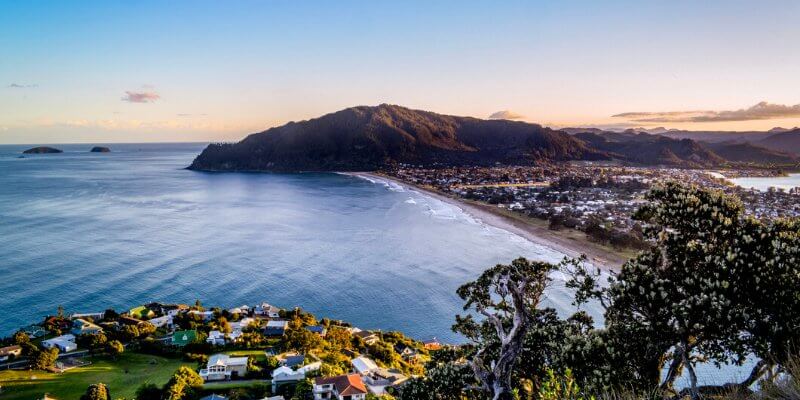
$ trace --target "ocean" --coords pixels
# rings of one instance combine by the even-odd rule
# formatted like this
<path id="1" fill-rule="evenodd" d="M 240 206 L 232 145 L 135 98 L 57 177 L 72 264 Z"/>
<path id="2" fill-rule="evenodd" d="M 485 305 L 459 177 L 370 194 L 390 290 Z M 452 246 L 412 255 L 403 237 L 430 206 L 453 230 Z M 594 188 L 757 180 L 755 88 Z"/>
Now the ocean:
<path id="1" fill-rule="evenodd" d="M 346 320 L 366 329 L 399 330 L 418 339 L 438 338 L 448 343 L 462 340 L 449 329 L 463 304 L 454 291 L 462 284 L 477 277 L 486 268 L 520 256 L 556 262 L 564 256 L 505 231 L 482 224 L 454 206 L 390 183 L 337 174 L 204 173 L 184 170 L 205 144 L 109 144 L 112 153 L 88 153 L 92 145 L 58 145 L 65 153 L 19 156 L 28 146 L 0 146 L 0 334 L 6 335 L 27 324 L 36 322 L 62 305 L 67 312 L 100 312 L 111 306 L 119 311 L 150 301 L 193 303 L 197 298 L 207 305 L 227 307 L 266 302 L 285 308 L 301 307 L 321 317 Z M 571 297 L 558 278 L 549 290 L 546 303 L 566 313 L 572 312 Z"/>

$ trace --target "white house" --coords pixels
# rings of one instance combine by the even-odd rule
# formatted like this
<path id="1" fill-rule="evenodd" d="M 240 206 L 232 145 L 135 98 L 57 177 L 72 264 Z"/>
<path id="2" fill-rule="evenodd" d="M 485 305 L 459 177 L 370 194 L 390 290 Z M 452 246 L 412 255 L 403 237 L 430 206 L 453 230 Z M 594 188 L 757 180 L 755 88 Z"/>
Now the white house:
<path id="1" fill-rule="evenodd" d="M 191 315 L 195 315 L 199 316 L 205 321 L 211 320 L 214 316 L 213 312 L 211 311 L 202 311 L 192 310 L 187 313 Z"/>
<path id="2" fill-rule="evenodd" d="M 225 334 L 222 332 L 217 330 L 213 330 L 211 331 L 210 331 L 206 340 L 207 343 L 214 345 L 225 345 Z"/>
<path id="3" fill-rule="evenodd" d="M 318 370 L 321 366 L 321 362 L 315 362 L 294 370 L 286 366 L 282 366 L 275 369 L 272 373 L 272 392 L 277 392 L 278 387 L 284 384 L 291 383 L 295 383 L 305 379 L 306 374 L 309 372 Z"/>
<path id="4" fill-rule="evenodd" d="M 209 358 L 206 369 L 201 369 L 199 375 L 206 381 L 223 380 L 241 377 L 245 376 L 247 372 L 247 367 L 248 357 L 234 357 L 224 354 L 214 354 Z"/>
<path id="5" fill-rule="evenodd" d="M 358 374 L 350 374 L 324 378 L 320 377 L 315 379 L 313 388 L 314 400 L 320 400 L 334 399 L 343 400 L 365 400 L 368 392 L 361 378 Z"/>
<path id="6" fill-rule="evenodd" d="M 379 368 L 376 363 L 372 360 L 368 358 L 363 356 L 359 356 L 351 360 L 351 364 L 352 364 L 355 372 L 363 376 Z"/>
<path id="7" fill-rule="evenodd" d="M 147 321 L 157 328 L 165 327 L 168 329 L 173 329 L 173 316 L 169 315 L 164 315 L 164 316 L 153 318 Z"/>
<path id="8" fill-rule="evenodd" d="M 280 318 L 279 312 L 281 309 L 277 307 L 271 305 L 267 303 L 263 303 L 255 307 L 254 312 L 256 315 L 260 315 L 267 316 L 271 318 Z"/>
<path id="9" fill-rule="evenodd" d="M 54 347 L 58 348 L 60 352 L 64 353 L 76 350 L 77 346 L 75 343 L 75 336 L 71 334 L 68 334 L 42 341 L 41 344 L 44 347 L 49 349 Z"/>

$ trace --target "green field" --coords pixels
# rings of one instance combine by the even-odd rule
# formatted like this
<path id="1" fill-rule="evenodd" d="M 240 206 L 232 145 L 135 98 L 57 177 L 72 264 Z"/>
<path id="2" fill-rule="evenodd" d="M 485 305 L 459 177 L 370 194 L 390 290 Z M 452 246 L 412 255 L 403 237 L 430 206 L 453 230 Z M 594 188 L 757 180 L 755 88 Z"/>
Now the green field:
<path id="1" fill-rule="evenodd" d="M 0 371 L 0 397 L 4 400 L 29 400 L 41 398 L 44 392 L 59 400 L 69 400 L 78 399 L 90 384 L 101 382 L 109 386 L 111 398 L 133 398 L 137 388 L 144 383 L 154 383 L 160 386 L 167 382 L 173 373 L 182 365 L 187 365 L 193 368 L 196 365 L 179 360 L 132 353 L 125 353 L 114 362 L 106 358 L 91 359 L 92 365 L 73 369 L 60 374 L 37 371 Z"/>

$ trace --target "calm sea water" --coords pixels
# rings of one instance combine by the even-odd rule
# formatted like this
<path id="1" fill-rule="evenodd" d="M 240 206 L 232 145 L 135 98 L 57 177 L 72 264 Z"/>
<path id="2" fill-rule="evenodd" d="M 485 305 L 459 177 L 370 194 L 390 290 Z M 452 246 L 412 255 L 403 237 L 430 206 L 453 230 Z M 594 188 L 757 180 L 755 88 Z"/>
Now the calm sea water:
<path id="1" fill-rule="evenodd" d="M 454 291 L 461 284 L 475 278 L 484 268 L 522 256 L 558 262 L 562 256 L 507 232 L 485 226 L 452 206 L 391 184 L 335 174 L 285 174 L 203 173 L 184 170 L 204 144 L 113 144 L 111 154 L 88 153 L 90 145 L 61 145 L 65 153 L 18 157 L 27 146 L 0 146 L 0 333 L 5 334 L 54 312 L 60 303 L 69 312 L 96 312 L 112 306 L 121 309 L 149 301 L 192 302 L 200 298 L 205 304 L 229 307 L 266 301 L 286 308 L 300 306 L 321 316 L 347 320 L 367 329 L 401 330 L 414 337 L 459 341 L 449 328 L 462 303 Z M 570 299 L 558 281 L 549 292 L 549 304 L 568 311 Z"/>
<path id="2" fill-rule="evenodd" d="M 419 339 L 435 337 L 448 342 L 461 342 L 449 329 L 462 304 L 454 292 L 458 286 L 478 276 L 485 268 L 520 256 L 556 262 L 563 256 L 505 231 L 486 226 L 458 208 L 388 182 L 372 181 L 336 174 L 203 173 L 184 170 L 204 144 L 112 144 L 112 154 L 89 154 L 90 145 L 60 145 L 65 154 L 18 156 L 27 146 L 0 146 L 0 334 L 5 335 L 64 306 L 67 312 L 99 312 L 110 306 L 120 310 L 150 301 L 191 303 L 200 298 L 205 304 L 229 307 L 266 301 L 285 308 L 300 306 L 320 316 L 346 320 L 368 329 L 400 330 Z M 701 384 L 712 384 L 746 376 L 750 363 L 743 368 L 699 366 Z M 555 281 L 547 293 L 546 305 L 556 307 L 565 315 L 574 310 L 560 275 L 554 274 Z M 598 308 L 590 307 L 589 313 L 602 322 Z"/>
<path id="3" fill-rule="evenodd" d="M 763 191 L 767 190 L 771 187 L 788 190 L 796 187 L 800 187 L 800 174 L 788 174 L 788 176 L 782 177 L 754 177 L 730 179 L 735 184 L 744 188 L 751 188 Z"/>

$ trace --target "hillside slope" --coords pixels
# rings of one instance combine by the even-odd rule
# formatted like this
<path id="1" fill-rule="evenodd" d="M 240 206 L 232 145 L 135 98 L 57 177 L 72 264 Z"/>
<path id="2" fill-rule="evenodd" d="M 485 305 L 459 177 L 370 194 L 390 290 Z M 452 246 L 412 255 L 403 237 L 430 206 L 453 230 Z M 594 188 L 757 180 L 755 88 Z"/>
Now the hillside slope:
<path id="1" fill-rule="evenodd" d="M 191 164 L 190 169 L 217 171 L 369 171 L 394 163 L 466 165 L 519 164 L 530 164 L 539 160 L 596 160 L 609 158 L 605 154 L 590 148 L 584 143 L 563 132 L 528 123 L 503 120 L 485 120 L 444 115 L 383 104 L 375 107 L 362 106 L 350 108 L 307 121 L 295 122 L 250 135 L 236 144 L 210 144 Z"/>

